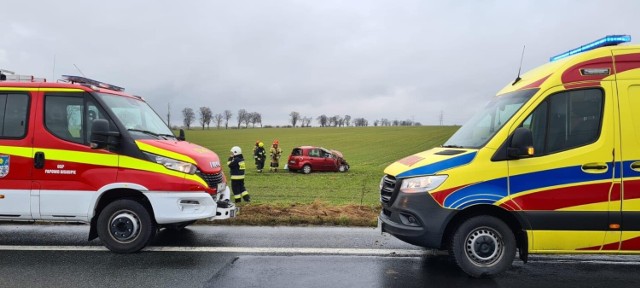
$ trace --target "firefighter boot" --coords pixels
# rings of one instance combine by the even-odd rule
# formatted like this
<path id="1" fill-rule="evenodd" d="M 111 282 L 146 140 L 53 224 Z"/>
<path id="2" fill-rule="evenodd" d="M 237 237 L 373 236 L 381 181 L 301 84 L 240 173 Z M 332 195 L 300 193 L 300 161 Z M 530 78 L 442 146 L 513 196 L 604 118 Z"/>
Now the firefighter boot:
<path id="1" fill-rule="evenodd" d="M 250 195 L 248 193 L 244 194 L 243 192 L 244 196 L 243 194 L 242 199 L 246 202 L 250 202 Z"/>

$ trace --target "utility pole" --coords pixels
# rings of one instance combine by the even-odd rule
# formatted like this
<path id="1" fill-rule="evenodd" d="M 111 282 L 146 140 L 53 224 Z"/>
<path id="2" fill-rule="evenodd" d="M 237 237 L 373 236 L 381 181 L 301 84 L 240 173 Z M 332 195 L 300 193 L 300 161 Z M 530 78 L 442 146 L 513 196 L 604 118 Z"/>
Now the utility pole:
<path id="1" fill-rule="evenodd" d="M 171 128 L 170 121 L 170 103 L 168 103 L 167 121 L 167 124 L 169 128 Z"/>
<path id="2" fill-rule="evenodd" d="M 443 110 L 440 111 L 439 120 L 439 125 L 442 126 L 443 126 L 443 121 L 444 117 Z"/>

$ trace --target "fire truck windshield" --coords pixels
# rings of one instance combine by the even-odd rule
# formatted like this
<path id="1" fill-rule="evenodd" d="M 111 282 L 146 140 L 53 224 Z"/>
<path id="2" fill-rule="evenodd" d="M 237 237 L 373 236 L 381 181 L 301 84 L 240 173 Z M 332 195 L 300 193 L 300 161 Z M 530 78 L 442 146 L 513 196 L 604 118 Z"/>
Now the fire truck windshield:
<path id="1" fill-rule="evenodd" d="M 107 109 L 111 110 L 116 117 L 124 126 L 127 130 L 131 131 L 135 138 L 150 138 L 148 137 L 159 138 L 165 136 L 174 137 L 171 131 L 156 112 L 144 101 L 131 97 L 126 97 L 102 93 L 95 93 L 106 105 Z"/>

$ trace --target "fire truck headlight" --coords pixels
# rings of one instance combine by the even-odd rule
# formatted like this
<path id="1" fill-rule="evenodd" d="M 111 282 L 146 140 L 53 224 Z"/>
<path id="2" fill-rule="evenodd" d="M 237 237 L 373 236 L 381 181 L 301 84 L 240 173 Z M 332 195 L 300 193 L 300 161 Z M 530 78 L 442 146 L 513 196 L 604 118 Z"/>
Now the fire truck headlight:
<path id="1" fill-rule="evenodd" d="M 447 175 L 432 175 L 430 176 L 426 176 L 418 177 L 403 179 L 400 189 L 402 192 L 409 193 L 413 193 L 426 192 L 434 189 L 441 185 L 447 178 Z"/>
<path id="2" fill-rule="evenodd" d="M 217 184 L 217 191 L 218 193 L 222 193 L 226 188 L 226 183 L 222 182 L 221 182 Z"/>
<path id="3" fill-rule="evenodd" d="M 168 169 L 177 171 L 189 174 L 194 174 L 198 168 L 196 166 L 190 163 L 185 162 L 150 153 L 144 152 L 145 154 L 150 160 L 162 165 Z"/>

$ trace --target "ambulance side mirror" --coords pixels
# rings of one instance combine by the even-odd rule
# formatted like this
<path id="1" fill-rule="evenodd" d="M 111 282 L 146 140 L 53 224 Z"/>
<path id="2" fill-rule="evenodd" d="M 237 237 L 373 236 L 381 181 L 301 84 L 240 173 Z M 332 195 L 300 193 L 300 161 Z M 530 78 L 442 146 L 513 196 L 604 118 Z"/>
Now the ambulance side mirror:
<path id="1" fill-rule="evenodd" d="M 517 159 L 522 158 L 533 156 L 535 152 L 533 146 L 533 137 L 530 129 L 522 127 L 516 128 L 516 129 L 511 137 L 511 142 L 507 150 L 508 156 L 513 159 Z"/>
<path id="2" fill-rule="evenodd" d="M 116 131 L 109 131 L 109 122 L 105 119 L 97 119 L 92 122 L 90 140 L 90 147 L 93 149 L 100 149 L 108 147 L 111 143 L 110 141 L 110 137 L 119 137 L 120 133 Z"/>

